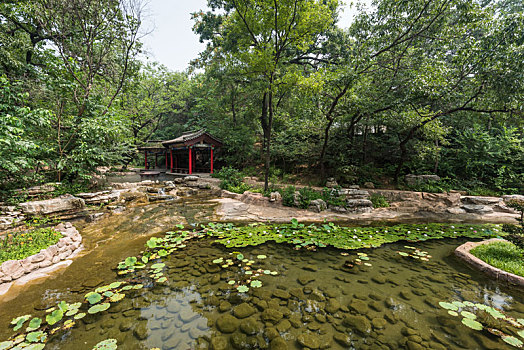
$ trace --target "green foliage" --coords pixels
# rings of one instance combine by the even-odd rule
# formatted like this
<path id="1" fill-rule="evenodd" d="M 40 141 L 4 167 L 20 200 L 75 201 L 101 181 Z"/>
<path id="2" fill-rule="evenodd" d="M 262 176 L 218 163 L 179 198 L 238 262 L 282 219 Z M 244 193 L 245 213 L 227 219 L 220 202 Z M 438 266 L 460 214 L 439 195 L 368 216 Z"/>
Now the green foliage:
<path id="1" fill-rule="evenodd" d="M 220 237 L 215 241 L 229 247 L 235 247 L 256 246 L 272 240 L 277 243 L 286 243 L 294 245 L 298 248 L 306 247 L 311 248 L 330 246 L 341 249 L 354 249 L 378 247 L 384 244 L 400 241 L 408 241 L 413 242 L 434 239 L 463 237 L 474 238 L 484 238 L 502 235 L 499 225 L 462 225 L 436 224 L 402 225 L 375 227 L 341 227 L 332 223 L 319 225 L 305 225 L 295 221 L 288 225 L 276 225 L 254 224 L 246 226 L 235 226 L 231 224 L 211 224 L 203 229 L 205 233 L 215 237 Z"/>
<path id="2" fill-rule="evenodd" d="M 387 200 L 383 195 L 377 194 L 372 194 L 370 197 L 371 202 L 373 203 L 373 207 L 376 208 L 381 208 L 388 207 L 390 206 L 388 201 Z"/>
<path id="3" fill-rule="evenodd" d="M 243 182 L 243 177 L 244 177 L 242 173 L 236 169 L 231 167 L 224 167 L 213 174 L 213 177 L 221 179 L 220 188 L 229 191 L 236 193 L 242 193 L 250 189 L 251 187 Z"/>
<path id="4" fill-rule="evenodd" d="M 282 202 L 284 206 L 286 206 L 290 207 L 294 206 L 294 197 L 296 190 L 297 189 L 293 186 L 286 186 L 282 191 Z"/>
<path id="5" fill-rule="evenodd" d="M 51 228 L 39 228 L 25 232 L 10 233 L 0 237 L 0 263 L 9 260 L 20 260 L 35 254 L 39 252 L 39 251 L 57 243 L 62 236 L 60 233 Z"/>
<path id="6" fill-rule="evenodd" d="M 470 251 L 475 256 L 489 264 L 495 267 L 514 274 L 524 277 L 524 265 L 521 263 L 524 255 L 524 248 L 519 248 L 515 245 L 509 242 L 494 242 L 488 244 L 480 245 Z"/>

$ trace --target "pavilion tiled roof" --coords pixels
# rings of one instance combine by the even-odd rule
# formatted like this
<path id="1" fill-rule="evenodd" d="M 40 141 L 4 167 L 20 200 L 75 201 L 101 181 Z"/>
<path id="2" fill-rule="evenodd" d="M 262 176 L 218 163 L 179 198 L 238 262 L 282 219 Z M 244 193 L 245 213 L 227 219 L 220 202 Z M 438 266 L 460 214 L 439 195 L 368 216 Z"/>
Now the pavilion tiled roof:
<path id="1" fill-rule="evenodd" d="M 166 146 L 173 144 L 184 144 L 196 139 L 204 135 L 208 136 L 210 138 L 219 144 L 223 144 L 220 140 L 206 132 L 205 128 L 200 130 L 196 131 L 191 131 L 185 132 L 180 136 L 174 139 L 162 142 L 163 145 Z"/>

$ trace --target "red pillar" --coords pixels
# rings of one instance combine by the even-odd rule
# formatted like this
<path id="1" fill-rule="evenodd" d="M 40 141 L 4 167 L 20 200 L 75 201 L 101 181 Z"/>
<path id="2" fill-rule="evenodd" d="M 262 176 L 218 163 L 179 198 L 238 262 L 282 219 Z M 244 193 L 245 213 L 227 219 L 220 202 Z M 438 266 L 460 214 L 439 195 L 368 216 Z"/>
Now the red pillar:
<path id="1" fill-rule="evenodd" d="M 189 149 L 189 174 L 192 174 L 192 151 L 190 146 Z"/>
<path id="2" fill-rule="evenodd" d="M 210 169 L 210 173 L 213 174 L 213 148 L 211 148 L 211 154 Z"/>
<path id="3" fill-rule="evenodd" d="M 170 153 L 171 168 L 170 166 L 171 169 L 171 172 L 173 172 L 173 151 L 171 148 Z"/>
<path id="4" fill-rule="evenodd" d="M 145 169 L 147 170 L 148 169 L 147 160 L 147 151 L 145 151 Z"/>

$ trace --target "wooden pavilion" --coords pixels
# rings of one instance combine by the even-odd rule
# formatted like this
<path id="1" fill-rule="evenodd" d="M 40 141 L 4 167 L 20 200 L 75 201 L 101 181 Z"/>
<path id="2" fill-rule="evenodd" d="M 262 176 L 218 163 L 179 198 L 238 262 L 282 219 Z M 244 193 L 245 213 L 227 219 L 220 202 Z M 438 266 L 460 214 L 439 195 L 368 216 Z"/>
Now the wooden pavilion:
<path id="1" fill-rule="evenodd" d="M 144 152 L 145 167 L 146 171 L 152 168 L 152 164 L 153 155 L 155 160 L 153 169 L 162 171 L 163 166 L 165 162 L 165 172 L 170 175 L 177 175 L 201 173 L 213 173 L 214 159 L 214 149 L 222 147 L 222 142 L 204 130 L 186 132 L 174 139 L 165 141 L 152 141 L 137 149 Z M 159 167 L 158 160 L 159 156 L 164 156 L 165 160 Z"/>

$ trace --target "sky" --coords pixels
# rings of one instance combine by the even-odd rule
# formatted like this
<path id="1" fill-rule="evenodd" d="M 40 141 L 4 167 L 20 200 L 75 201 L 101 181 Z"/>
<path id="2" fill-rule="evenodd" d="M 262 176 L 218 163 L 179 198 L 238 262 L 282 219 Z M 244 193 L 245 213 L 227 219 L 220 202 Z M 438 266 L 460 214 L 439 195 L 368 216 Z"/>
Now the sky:
<path id="1" fill-rule="evenodd" d="M 198 56 L 198 54 L 204 49 L 205 44 L 199 42 L 198 36 L 191 31 L 194 23 L 191 17 L 191 13 L 207 9 L 207 0 L 149 0 L 146 12 L 146 21 L 145 30 L 150 33 L 142 39 L 146 53 L 146 59 L 159 62 L 174 71 L 182 71 L 186 69 L 190 61 Z M 344 5 L 344 10 L 341 15 L 339 26 L 344 28 L 348 27 L 354 14 L 354 10 L 348 5 Z"/>

